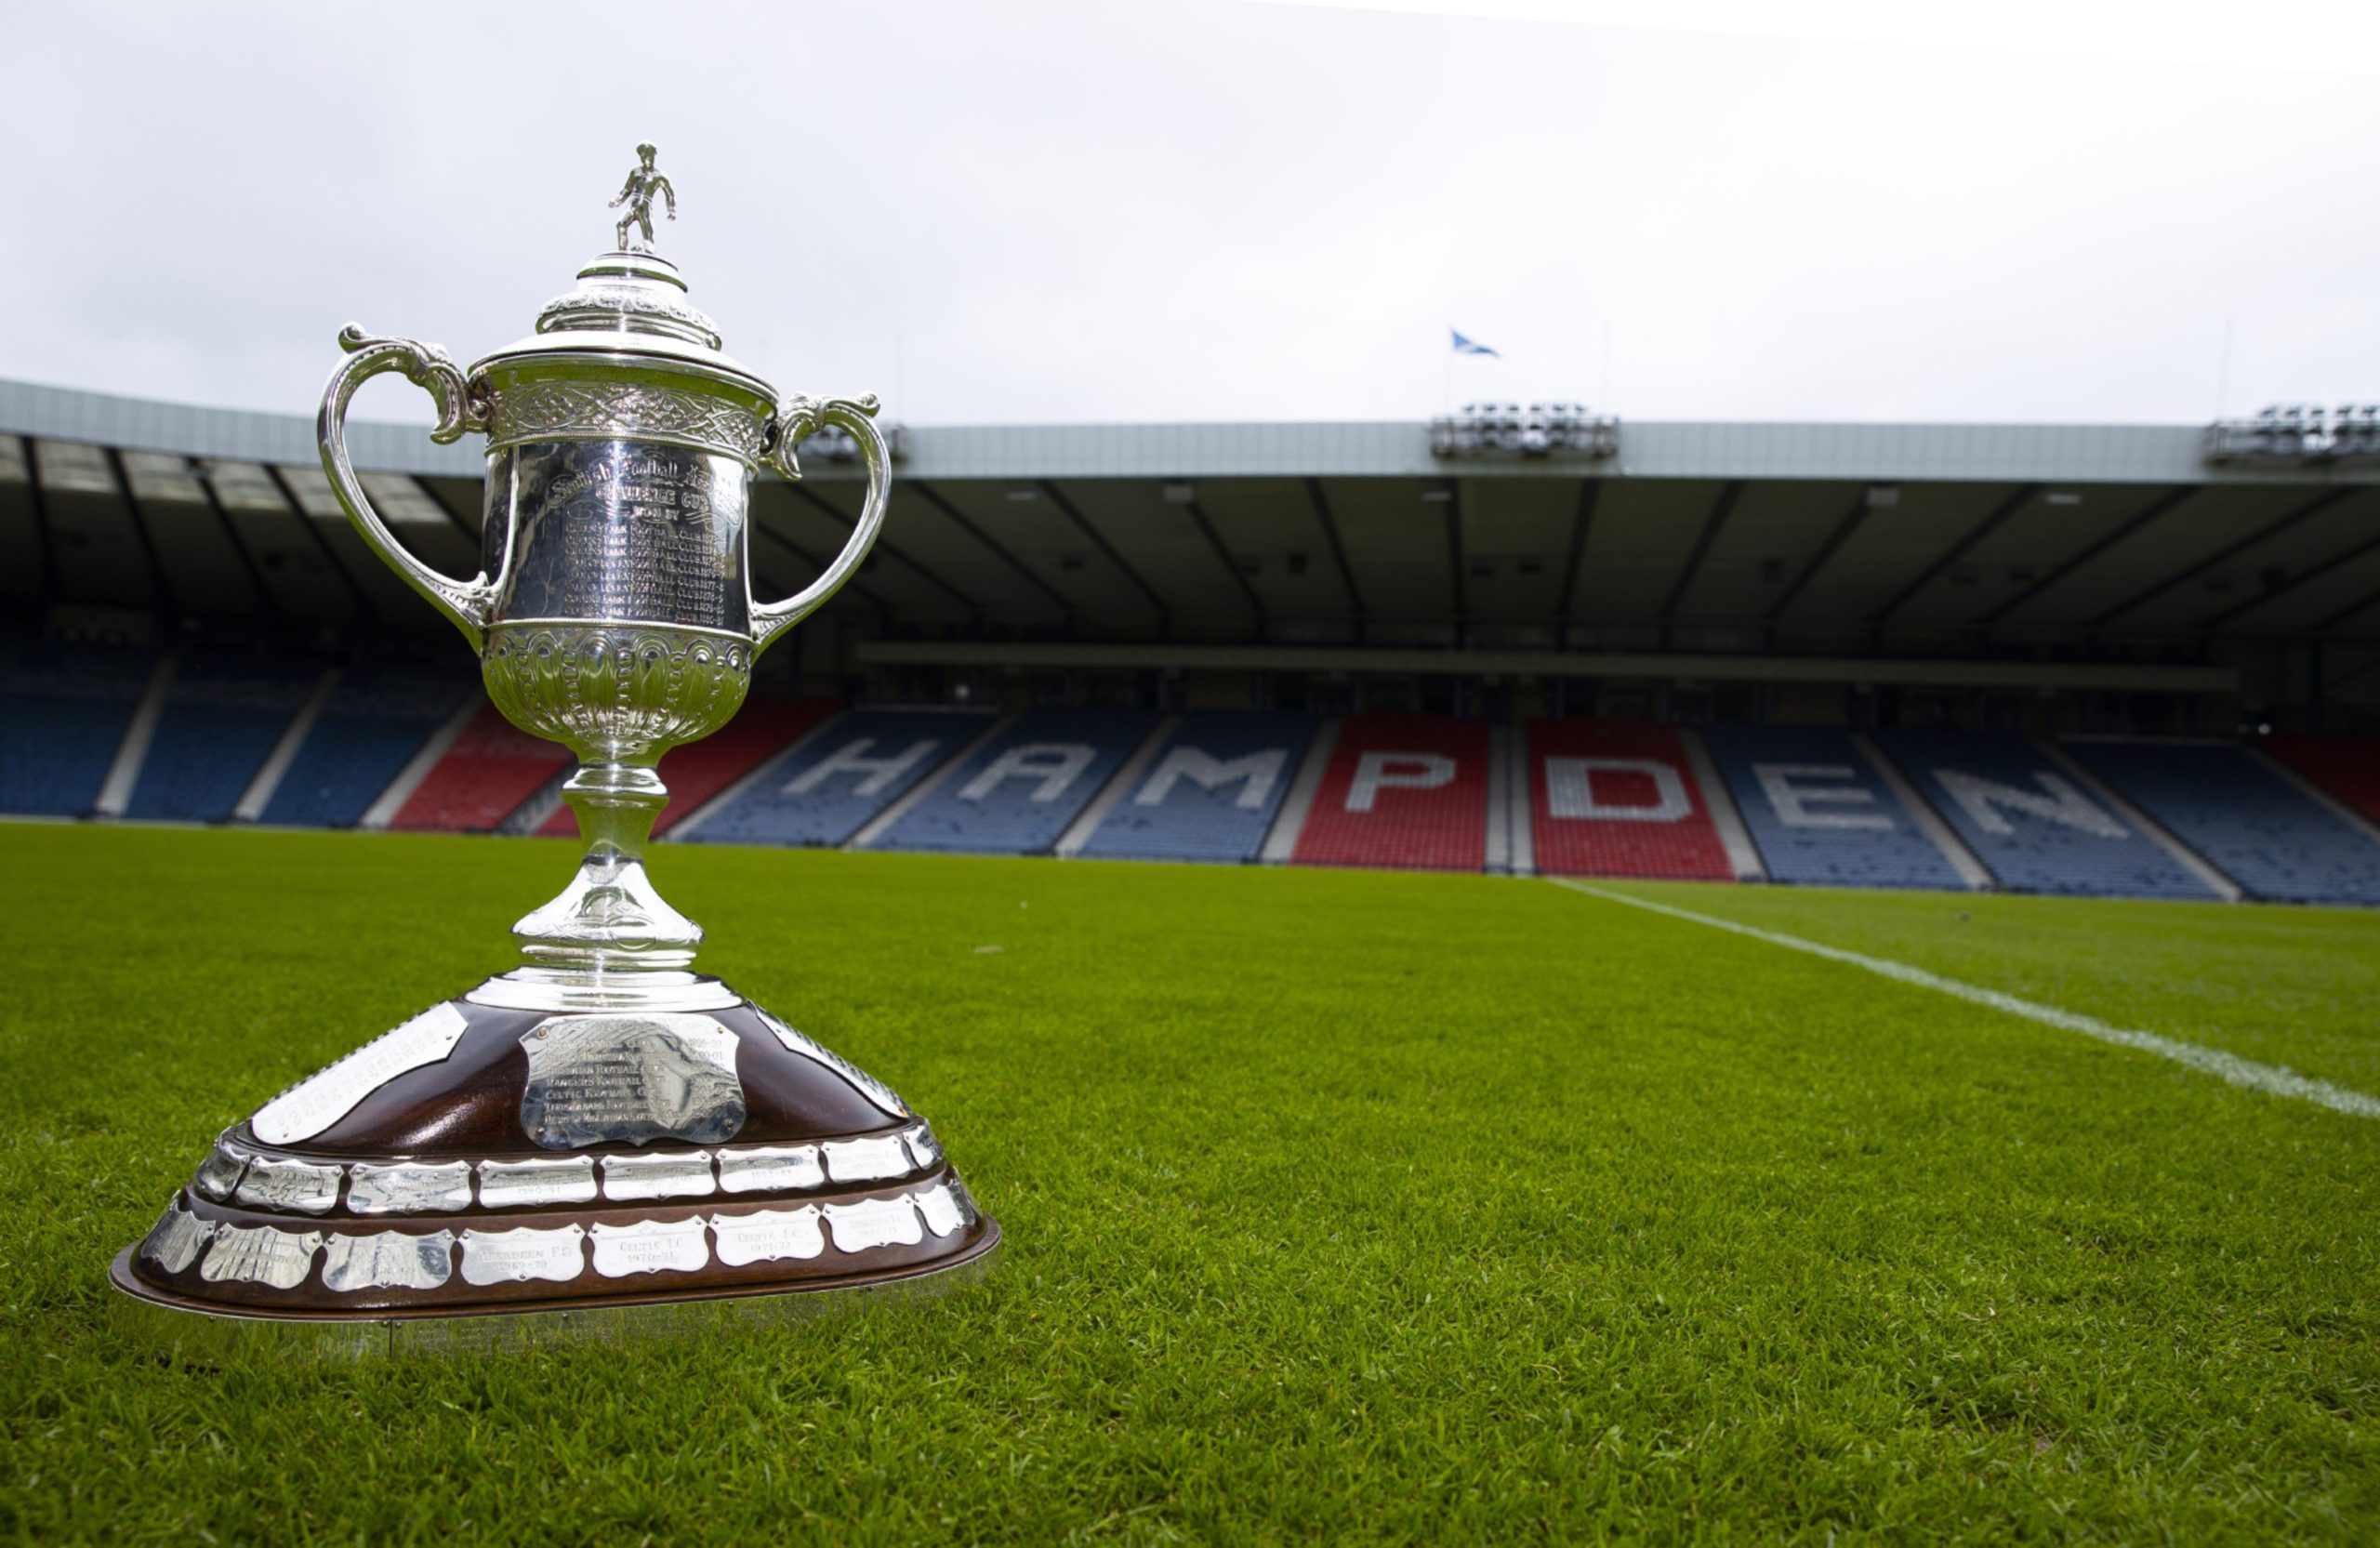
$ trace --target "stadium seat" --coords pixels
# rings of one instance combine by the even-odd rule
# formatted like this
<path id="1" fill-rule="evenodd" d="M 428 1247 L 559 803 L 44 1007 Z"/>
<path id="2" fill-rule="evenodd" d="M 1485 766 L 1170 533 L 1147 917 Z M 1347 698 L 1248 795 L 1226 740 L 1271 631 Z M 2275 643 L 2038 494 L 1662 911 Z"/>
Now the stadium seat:
<path id="1" fill-rule="evenodd" d="M 398 811 L 389 826 L 396 830 L 491 832 L 573 761 L 561 746 L 515 729 L 492 704 L 478 713 Z"/>
<path id="2" fill-rule="evenodd" d="M 677 834 L 680 841 L 822 847 L 843 843 L 985 729 L 992 718 L 985 712 L 919 709 L 856 709 L 839 716 L 813 735 L 764 764 L 739 788 L 721 797 Z"/>
<path id="3" fill-rule="evenodd" d="M 261 657 L 201 653 L 178 661 L 124 815 L 138 819 L 219 822 L 228 818 L 322 675 L 324 665 L 299 656 Z"/>
<path id="4" fill-rule="evenodd" d="M 23 647 L 0 657 L 0 811 L 29 815 L 78 816 L 91 813 L 155 664 L 154 656 L 125 648 L 74 644 Z"/>
<path id="5" fill-rule="evenodd" d="M 1773 880 L 1789 883 L 1917 889 L 1962 889 L 1965 884 L 1940 848 L 1925 833 L 1844 731 L 1815 726 L 1718 726 L 1702 734 Z"/>
<path id="6" fill-rule="evenodd" d="M 1735 872 L 1677 733 L 1668 726 L 1613 721 L 1539 719 L 1528 725 L 1529 787 L 1536 865 L 1540 874 L 1734 880 Z"/>
<path id="7" fill-rule="evenodd" d="M 875 840 L 876 847 L 948 853 L 1026 854 L 1046 853 L 1160 720 L 1155 713 L 1135 710 L 1045 708 L 1026 712 L 972 755 Z"/>
<path id="8" fill-rule="evenodd" d="M 2355 905 L 2380 905 L 2380 845 L 2241 747 L 2228 744 L 2077 740 L 2066 750 L 2256 898 L 2291 902 Z"/>
<path id="9" fill-rule="evenodd" d="M 1309 716 L 1289 712 L 1205 711 L 1189 713 L 1091 836 L 1080 853 L 1093 857 L 1244 862 L 1255 859 L 1298 770 L 1316 722 Z"/>
<path id="10" fill-rule="evenodd" d="M 659 837 L 823 721 L 836 707 L 833 700 L 819 698 L 794 700 L 749 698 L 728 725 L 708 737 L 673 748 L 663 756 L 657 770 L 669 793 L 669 802 L 654 824 L 654 834 Z M 541 837 L 572 837 L 578 831 L 575 813 L 562 804 L 536 829 Z"/>
<path id="11" fill-rule="evenodd" d="M 2284 734 L 2272 736 L 2261 743 L 2262 749 L 2320 786 L 2347 807 L 2376 822 L 2380 822 L 2380 735 L 2321 735 Z"/>
<path id="12" fill-rule="evenodd" d="M 1358 714 L 1346 719 L 1292 857 L 1296 864 L 1476 871 L 1485 867 L 1490 739 L 1485 726 L 1422 715 Z"/>
<path id="13" fill-rule="evenodd" d="M 354 826 L 430 736 L 479 686 L 463 673 L 401 668 L 362 668 L 346 673 L 332 694 L 258 818 L 266 824 L 342 827 Z"/>
<path id="14" fill-rule="evenodd" d="M 2029 741 L 2017 734 L 1919 731 L 1878 734 L 1877 743 L 2006 890 L 2053 894 L 2208 899 L 2219 895 L 2160 845 L 2109 811 Z"/>

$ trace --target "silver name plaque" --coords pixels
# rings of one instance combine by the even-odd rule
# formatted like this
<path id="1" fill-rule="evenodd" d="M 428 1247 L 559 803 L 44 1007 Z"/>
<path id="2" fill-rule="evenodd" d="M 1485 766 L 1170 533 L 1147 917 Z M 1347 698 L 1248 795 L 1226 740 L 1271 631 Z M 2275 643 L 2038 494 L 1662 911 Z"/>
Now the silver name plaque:
<path id="1" fill-rule="evenodd" d="M 225 1139 L 219 1139 L 209 1155 L 197 1170 L 192 1184 L 200 1193 L 219 1202 L 229 1200 L 244 1169 L 251 1158 L 247 1153 Z"/>
<path id="2" fill-rule="evenodd" d="M 237 1202 L 256 1208 L 318 1214 L 327 1213 L 337 1205 L 342 1174 L 341 1167 L 260 1157 L 252 1162 L 236 1188 Z"/>
<path id="3" fill-rule="evenodd" d="M 560 1015 L 542 1022 L 521 1039 L 530 1067 L 520 1105 L 521 1126 L 532 1142 L 549 1149 L 569 1149 L 603 1143 L 641 1144 L 664 1138 L 707 1144 L 732 1138 L 746 1121 L 745 1096 L 735 1069 L 737 1039 L 727 1027 L 706 1014 Z"/>
<path id="4" fill-rule="evenodd" d="M 919 1213 L 906 1196 L 891 1198 L 869 1198 L 849 1204 L 830 1203 L 822 1207 L 836 1247 L 842 1252 L 853 1253 L 882 1246 L 919 1244 L 923 1239 Z"/>
<path id="5" fill-rule="evenodd" d="M 720 1188 L 729 1194 L 823 1188 L 826 1181 L 816 1144 L 790 1146 L 764 1146 L 721 1150 L 717 1156 Z"/>
<path id="6" fill-rule="evenodd" d="M 270 1144 L 289 1144 L 314 1137 L 346 1116 L 366 1096 L 399 1075 L 448 1058 L 469 1024 L 451 1003 L 442 1003 L 406 1022 L 275 1097 L 256 1114 L 250 1124 L 257 1138 Z"/>
<path id="7" fill-rule="evenodd" d="M 592 1158 L 581 1158 L 480 1162 L 480 1204 L 490 1208 L 591 1202 L 598 1191 Z"/>
<path id="8" fill-rule="evenodd" d="M 368 1215 L 427 1212 L 453 1212 L 468 1209 L 471 1201 L 471 1167 L 467 1161 L 440 1164 L 417 1163 L 377 1164 L 359 1162 L 350 1168 L 348 1207 L 355 1213 Z"/>
<path id="9" fill-rule="evenodd" d="M 632 1200 L 710 1196 L 715 1190 L 710 1156 L 706 1150 L 688 1153 L 644 1156 L 609 1156 L 602 1158 L 604 1197 L 615 1200 Z"/>
<path id="10" fill-rule="evenodd" d="M 937 1237 L 946 1237 L 960 1229 L 965 1223 L 959 1203 L 945 1184 L 937 1184 L 912 1197 L 926 1226 Z"/>
<path id="11" fill-rule="evenodd" d="M 141 1255 L 168 1273 L 180 1273 L 189 1267 L 214 1233 L 216 1226 L 184 1209 L 178 1199 L 169 1206 L 141 1247 Z"/>
<path id="12" fill-rule="evenodd" d="M 455 1239 L 451 1232 L 443 1230 L 423 1236 L 391 1231 L 359 1236 L 333 1235 L 327 1242 L 323 1273 L 324 1285 L 333 1291 L 347 1292 L 374 1288 L 395 1288 L 429 1290 L 445 1285 L 451 1274 L 450 1251 Z"/>
<path id="13" fill-rule="evenodd" d="M 929 1126 L 921 1121 L 904 1131 L 902 1136 L 919 1170 L 929 1170 L 940 1164 L 943 1158 L 943 1154 Z"/>
<path id="14" fill-rule="evenodd" d="M 787 1051 L 808 1057 L 841 1077 L 890 1116 L 901 1119 L 912 1116 L 909 1108 L 888 1085 L 856 1066 L 766 1010 L 755 1007 L 761 1021 Z"/>
<path id="15" fill-rule="evenodd" d="M 717 1257 L 723 1265 L 736 1267 L 759 1262 L 790 1259 L 806 1260 L 820 1256 L 825 1249 L 820 1209 L 813 1204 L 791 1210 L 763 1210 L 742 1215 L 713 1215 L 708 1221 L 717 1239 Z"/>
<path id="16" fill-rule="evenodd" d="M 699 1216 L 674 1222 L 644 1221 L 624 1225 L 598 1223 L 590 1227 L 594 1265 L 599 1274 L 611 1278 L 663 1271 L 695 1272 L 706 1266 L 709 1256 L 704 1220 Z"/>
<path id="17" fill-rule="evenodd" d="M 202 1278 L 214 1283 L 228 1280 L 259 1283 L 284 1290 L 294 1289 L 307 1277 L 313 1257 L 324 1239 L 320 1232 L 293 1233 L 268 1226 L 245 1227 L 220 1224 L 200 1272 Z"/>
<path id="18" fill-rule="evenodd" d="M 577 1277 L 585 1265 L 580 1243 L 586 1229 L 575 1224 L 550 1229 L 524 1228 L 485 1232 L 467 1228 L 460 1236 L 462 1277 L 469 1284 L 481 1287 L 536 1279 L 564 1283 Z"/>
<path id="19" fill-rule="evenodd" d="M 826 1143 L 823 1147 L 826 1172 L 836 1183 L 848 1184 L 886 1180 L 908 1175 L 912 1169 L 910 1158 L 898 1133 L 875 1138 Z"/>

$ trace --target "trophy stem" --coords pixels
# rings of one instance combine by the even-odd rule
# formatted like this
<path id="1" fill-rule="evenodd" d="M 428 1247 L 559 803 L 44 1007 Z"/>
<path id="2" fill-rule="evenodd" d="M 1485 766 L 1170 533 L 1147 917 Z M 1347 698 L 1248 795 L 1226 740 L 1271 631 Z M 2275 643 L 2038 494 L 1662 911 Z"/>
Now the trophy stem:
<path id="1" fill-rule="evenodd" d="M 575 877 L 559 895 L 515 924 L 512 931 L 533 965 L 587 972 L 683 969 L 692 963 L 703 933 L 700 927 L 662 900 L 644 869 L 643 850 L 654 822 L 668 800 L 666 787 L 652 766 L 610 761 L 581 764 L 563 787 L 563 798 L 575 814 L 587 849 Z"/>

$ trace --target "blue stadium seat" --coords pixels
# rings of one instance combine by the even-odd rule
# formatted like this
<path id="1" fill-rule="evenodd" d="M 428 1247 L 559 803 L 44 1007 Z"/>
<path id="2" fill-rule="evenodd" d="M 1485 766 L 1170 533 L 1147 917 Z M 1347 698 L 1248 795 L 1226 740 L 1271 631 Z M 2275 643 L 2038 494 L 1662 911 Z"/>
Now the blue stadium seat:
<path id="1" fill-rule="evenodd" d="M 401 668 L 358 668 L 342 677 L 259 817 L 266 824 L 351 827 L 434 733 L 478 687 L 474 681 L 458 674 Z"/>
<path id="2" fill-rule="evenodd" d="M 2217 744 L 2077 741 L 2067 745 L 2068 751 L 2255 897 L 2287 902 L 2380 905 L 2380 846 L 2240 747 Z"/>
<path id="3" fill-rule="evenodd" d="M 1081 850 L 1087 856 L 1240 862 L 1254 860 L 1294 777 L 1315 727 L 1312 717 L 1289 712 L 1219 711 L 1190 713 Z"/>
<path id="4" fill-rule="evenodd" d="M 2020 734 L 1917 731 L 1878 734 L 1876 741 L 2002 884 L 2011 891 L 2073 895 L 2207 899 L 2218 895 L 2157 843 L 2108 811 Z"/>
<path id="5" fill-rule="evenodd" d="M 225 821 L 321 675 L 322 666 L 306 659 L 195 655 L 179 662 L 125 814 L 134 818 L 202 821 Z"/>
<path id="6" fill-rule="evenodd" d="M 1155 713 L 1132 710 L 1050 708 L 1028 711 L 959 767 L 877 840 L 881 847 L 951 853 L 1028 854 L 1046 852 L 1159 720 Z"/>
<path id="7" fill-rule="evenodd" d="M 154 657 L 121 648 L 75 644 L 29 647 L 0 657 L 0 811 L 31 815 L 78 816 L 91 812 L 154 666 Z"/>
<path id="8" fill-rule="evenodd" d="M 1704 732 L 1704 738 L 1773 880 L 1790 883 L 1920 889 L 1961 889 L 1964 885 L 1939 848 L 1917 827 L 1911 816 L 1844 731 L 1827 728 L 1718 726 Z"/>
<path id="9" fill-rule="evenodd" d="M 982 732 L 991 718 L 986 713 L 863 708 L 840 715 L 772 761 L 740 790 L 691 824 L 681 824 L 675 837 L 692 842 L 813 846 L 840 845 Z"/>

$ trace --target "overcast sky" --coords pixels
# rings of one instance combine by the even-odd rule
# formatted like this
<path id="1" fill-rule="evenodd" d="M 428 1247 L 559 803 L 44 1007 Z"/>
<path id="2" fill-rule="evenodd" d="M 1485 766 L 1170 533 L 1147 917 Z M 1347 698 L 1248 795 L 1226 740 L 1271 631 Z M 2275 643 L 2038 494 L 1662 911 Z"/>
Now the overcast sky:
<path id="1" fill-rule="evenodd" d="M 440 342 L 466 360 L 513 340 L 611 235 L 606 203 L 646 138 L 681 196 L 660 239 L 738 356 L 788 390 L 875 392 L 906 423 L 1415 418 L 1466 399 L 1583 399 L 1633 418 L 2195 421 L 2277 400 L 2380 402 L 2380 92 L 2373 76 L 2380 6 L 1727 4 L 1096 4 L 177 6 L 10 4 L 5 19 L 14 65 L 0 112 L 14 155 L 0 376 L 173 400 L 311 412 L 343 322 Z M 411 418 L 410 389 L 383 380 L 360 412 Z M 1449 326 L 1494 345 L 1501 361 L 1450 359 Z M 1696 30 L 1601 25 L 1650 16 Z"/>

